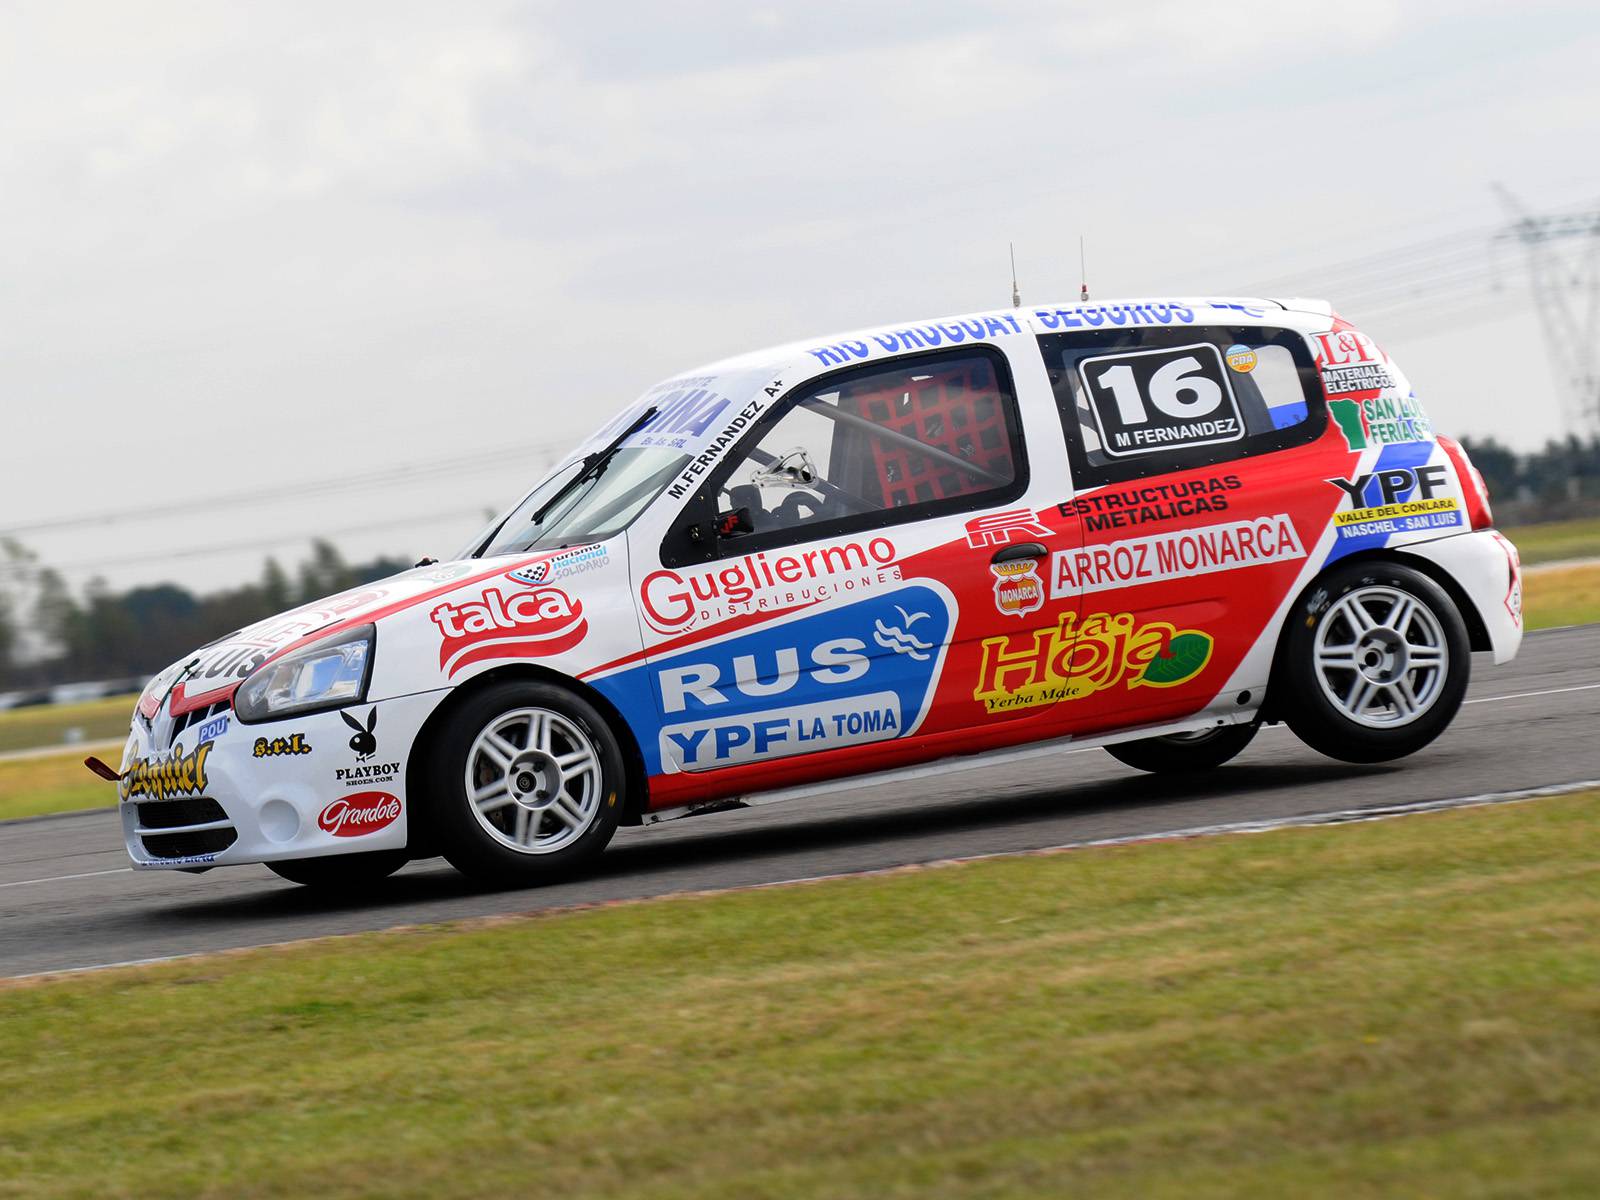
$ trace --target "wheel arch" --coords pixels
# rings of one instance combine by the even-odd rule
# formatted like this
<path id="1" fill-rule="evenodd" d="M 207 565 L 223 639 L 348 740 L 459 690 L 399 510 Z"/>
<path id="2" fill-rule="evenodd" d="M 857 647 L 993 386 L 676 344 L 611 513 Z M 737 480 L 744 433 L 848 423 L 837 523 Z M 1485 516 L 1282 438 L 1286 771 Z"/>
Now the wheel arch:
<path id="1" fill-rule="evenodd" d="M 408 797 L 426 787 L 423 760 L 454 713 L 461 705 L 487 687 L 509 682 L 534 682 L 559 686 L 578 695 L 598 711 L 618 741 L 625 767 L 623 824 L 639 824 L 648 805 L 648 777 L 636 737 L 620 712 L 602 693 L 571 676 L 530 663 L 514 663 L 490 669 L 453 689 L 425 720 L 414 741 L 407 767 L 406 779 Z M 425 842 L 432 839 L 426 829 L 416 831 Z"/>
<path id="2" fill-rule="evenodd" d="M 1403 549 L 1378 548 L 1348 555 L 1328 563 L 1296 595 L 1278 631 L 1266 698 L 1263 704 L 1262 719 L 1268 722 L 1281 720 L 1277 699 L 1284 695 L 1283 667 L 1291 624 L 1304 609 L 1306 600 L 1329 574 L 1348 565 L 1370 562 L 1390 563 L 1415 570 L 1439 586 L 1455 606 L 1466 628 L 1470 647 L 1474 652 L 1493 649 L 1487 629 L 1479 611 L 1453 576 L 1436 562 L 1421 556 L 1405 553 Z"/>

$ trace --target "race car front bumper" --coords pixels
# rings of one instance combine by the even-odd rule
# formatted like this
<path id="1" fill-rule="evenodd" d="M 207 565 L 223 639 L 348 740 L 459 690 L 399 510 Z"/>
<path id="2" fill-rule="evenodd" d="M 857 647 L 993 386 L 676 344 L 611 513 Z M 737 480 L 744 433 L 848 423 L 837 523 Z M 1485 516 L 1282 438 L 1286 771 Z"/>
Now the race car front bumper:
<path id="1" fill-rule="evenodd" d="M 170 734 L 174 722 L 163 712 L 149 726 L 136 716 L 124 759 L 119 808 L 126 847 L 134 868 L 198 870 L 218 866 L 405 848 L 408 837 L 407 763 L 421 726 L 446 693 L 441 690 L 262 724 L 243 724 L 230 713 L 216 713 Z"/>

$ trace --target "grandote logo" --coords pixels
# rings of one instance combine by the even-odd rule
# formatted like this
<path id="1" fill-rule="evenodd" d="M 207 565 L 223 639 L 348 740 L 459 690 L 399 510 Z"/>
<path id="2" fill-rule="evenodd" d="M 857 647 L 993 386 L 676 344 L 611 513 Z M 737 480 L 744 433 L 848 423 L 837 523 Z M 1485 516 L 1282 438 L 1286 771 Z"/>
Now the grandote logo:
<path id="1" fill-rule="evenodd" d="M 397 797 L 385 792 L 360 792 L 331 802 L 318 815 L 318 827 L 336 837 L 355 837 L 374 833 L 390 825 L 400 814 L 401 804 Z"/>
<path id="2" fill-rule="evenodd" d="M 438 605 L 430 615 L 442 636 L 438 665 L 451 676 L 464 667 L 484 659 L 543 657 L 563 652 L 579 645 L 588 631 L 581 604 L 559 589 L 548 587 L 504 595 L 499 588 L 490 587 L 477 599 Z"/>

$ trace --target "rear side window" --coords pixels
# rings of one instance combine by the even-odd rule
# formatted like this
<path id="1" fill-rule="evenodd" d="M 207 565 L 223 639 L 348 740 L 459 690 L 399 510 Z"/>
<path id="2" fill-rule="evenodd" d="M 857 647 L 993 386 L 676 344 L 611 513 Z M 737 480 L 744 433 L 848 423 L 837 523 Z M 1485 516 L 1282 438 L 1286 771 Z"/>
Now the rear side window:
<path id="1" fill-rule="evenodd" d="M 1098 486 L 1165 472 L 1195 468 L 1311 442 L 1323 431 L 1327 417 L 1315 364 L 1303 338 L 1292 330 L 1255 327 L 1144 328 L 1049 334 L 1039 340 L 1067 436 L 1074 476 L 1080 486 Z"/>
<path id="2" fill-rule="evenodd" d="M 1028 475 L 1012 384 L 1003 357 L 977 348 L 960 352 L 926 355 L 828 376 L 783 400 L 712 478 L 719 514 L 744 509 L 750 528 L 719 537 L 719 554 L 731 554 L 967 510 L 1021 495 Z"/>

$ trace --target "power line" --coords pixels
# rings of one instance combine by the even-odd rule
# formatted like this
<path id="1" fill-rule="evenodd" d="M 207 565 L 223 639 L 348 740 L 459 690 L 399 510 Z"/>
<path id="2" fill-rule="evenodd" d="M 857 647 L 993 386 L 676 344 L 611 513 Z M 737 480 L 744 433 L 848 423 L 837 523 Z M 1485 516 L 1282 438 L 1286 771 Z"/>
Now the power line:
<path id="1" fill-rule="evenodd" d="M 567 443 L 537 442 L 479 452 L 450 459 L 402 464 L 335 479 L 322 479 L 155 504 L 18 523 L 0 528 L 0 537 L 12 537 L 87 527 L 140 522 L 285 500 L 319 499 L 334 495 L 488 469 L 563 447 Z"/>
<path id="2" fill-rule="evenodd" d="M 464 521 L 475 517 L 486 522 L 493 510 L 485 506 L 447 512 L 395 518 L 311 533 L 303 532 L 239 542 L 215 543 L 210 545 L 113 557 L 104 556 L 60 564 L 0 563 L 0 571 L 21 574 L 37 567 L 49 567 L 63 574 L 96 571 L 106 568 L 162 561 L 174 561 L 230 554 L 255 552 L 300 542 L 309 542 L 397 528 L 423 528 Z"/>

